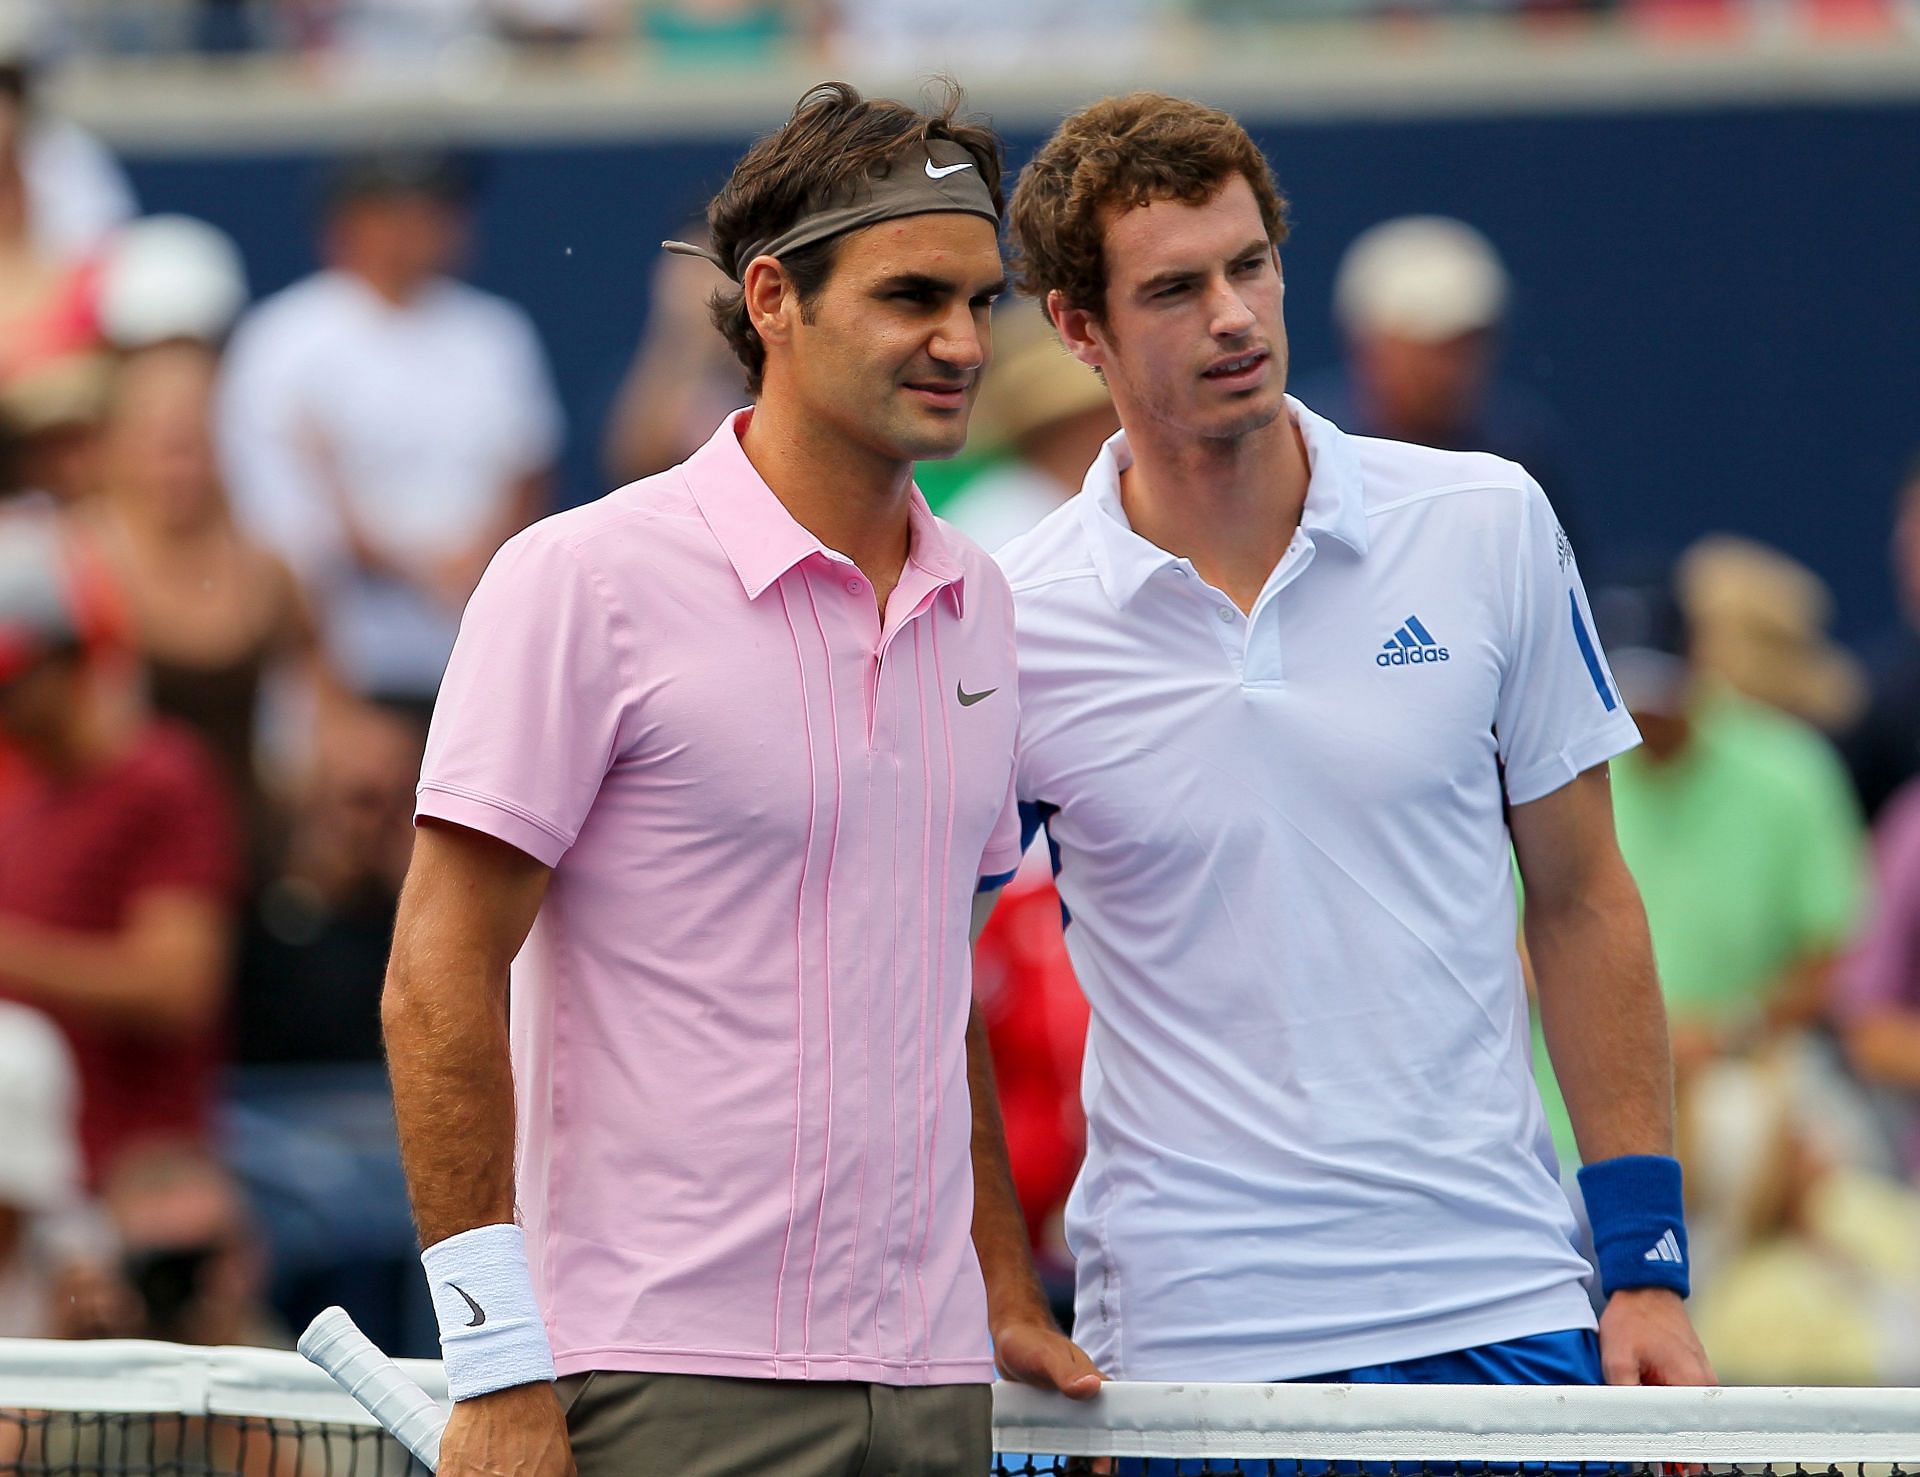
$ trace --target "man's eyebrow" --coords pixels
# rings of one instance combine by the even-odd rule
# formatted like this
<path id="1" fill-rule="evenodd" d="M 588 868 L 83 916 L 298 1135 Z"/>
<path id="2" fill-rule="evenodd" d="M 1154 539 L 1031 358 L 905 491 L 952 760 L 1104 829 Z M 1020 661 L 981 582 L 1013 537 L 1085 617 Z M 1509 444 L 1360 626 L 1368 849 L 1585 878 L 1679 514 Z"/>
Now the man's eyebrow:
<path id="1" fill-rule="evenodd" d="M 1169 269 L 1145 280 L 1136 287 L 1137 292 L 1149 294 L 1161 289 L 1191 281 L 1204 274 L 1202 269 L 1181 267 Z M 1263 237 L 1255 239 L 1230 256 L 1229 260 L 1237 262 L 1270 253 L 1272 249 L 1271 243 Z"/>
<path id="2" fill-rule="evenodd" d="M 952 293 L 959 290 L 961 284 L 954 279 L 918 272 L 905 272 L 881 280 L 874 290 L 884 293 L 907 291 L 938 293 Z M 1010 284 L 1004 276 L 979 289 L 974 295 L 1004 296 Z"/>

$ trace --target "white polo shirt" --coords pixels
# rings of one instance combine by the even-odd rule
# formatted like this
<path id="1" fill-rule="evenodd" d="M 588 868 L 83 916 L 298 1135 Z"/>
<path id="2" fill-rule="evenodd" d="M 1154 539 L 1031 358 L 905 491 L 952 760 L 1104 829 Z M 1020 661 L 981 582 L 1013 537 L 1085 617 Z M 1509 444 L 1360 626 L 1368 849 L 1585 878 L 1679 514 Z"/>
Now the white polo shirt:
<path id="1" fill-rule="evenodd" d="M 1301 528 L 1247 617 L 1190 566 L 1130 531 L 1117 484 L 1130 459 L 1124 434 L 1109 442 L 1077 497 L 999 554 L 1015 592 L 1021 679 L 1020 800 L 1047 819 L 1075 968 L 1093 1010 L 1083 1080 L 1089 1151 L 1066 1216 L 1078 1270 L 1076 1337 L 1106 1372 L 1123 1379 L 1264 1381 L 1319 1374 L 1592 1324 L 1573 1227 L 1532 1074 L 1505 806 L 1536 800 L 1638 742 L 1597 646 L 1571 551 L 1539 486 L 1510 461 L 1348 436 L 1290 399 L 1313 467 Z"/>

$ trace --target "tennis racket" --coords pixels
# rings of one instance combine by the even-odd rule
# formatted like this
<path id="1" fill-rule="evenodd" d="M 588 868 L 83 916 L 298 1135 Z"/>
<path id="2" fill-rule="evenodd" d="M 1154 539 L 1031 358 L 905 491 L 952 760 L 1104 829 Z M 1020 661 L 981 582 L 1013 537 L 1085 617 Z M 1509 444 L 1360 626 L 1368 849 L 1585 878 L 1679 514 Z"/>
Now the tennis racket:
<path id="1" fill-rule="evenodd" d="M 331 1377 L 429 1470 L 436 1470 L 447 1413 L 361 1332 L 343 1308 L 331 1307 L 318 1314 L 297 1343 L 299 1353 Z"/>

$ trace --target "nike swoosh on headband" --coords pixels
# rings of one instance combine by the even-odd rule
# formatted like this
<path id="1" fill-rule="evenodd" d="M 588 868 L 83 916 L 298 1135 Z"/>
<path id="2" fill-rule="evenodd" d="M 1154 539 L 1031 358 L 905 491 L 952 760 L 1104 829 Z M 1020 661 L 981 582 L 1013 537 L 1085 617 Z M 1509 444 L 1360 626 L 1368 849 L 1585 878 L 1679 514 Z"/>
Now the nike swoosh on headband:
<path id="1" fill-rule="evenodd" d="M 962 162 L 936 167 L 929 158 L 925 164 L 925 171 L 928 178 L 937 180 L 962 170 L 974 167 L 971 162 Z"/>

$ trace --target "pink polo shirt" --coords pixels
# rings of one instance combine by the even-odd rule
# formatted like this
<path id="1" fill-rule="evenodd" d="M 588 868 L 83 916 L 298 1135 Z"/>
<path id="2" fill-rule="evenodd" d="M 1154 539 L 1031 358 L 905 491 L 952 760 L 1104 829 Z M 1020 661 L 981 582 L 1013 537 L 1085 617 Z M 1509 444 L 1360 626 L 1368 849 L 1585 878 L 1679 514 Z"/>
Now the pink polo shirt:
<path id="1" fill-rule="evenodd" d="M 1011 787 L 1017 718 L 1011 593 L 993 562 L 913 497 L 910 556 L 882 621 L 866 579 L 792 520 L 741 451 L 742 411 L 682 466 L 540 523 L 504 546 L 470 602 L 433 719 L 417 813 L 492 834 L 553 867 L 550 889 L 512 972 L 511 1034 L 518 1103 L 517 1187 L 536 1284 L 560 1374 L 602 1369 L 921 1384 L 991 1379 L 982 1277 L 970 1240 L 972 1193 L 965 1034 L 970 998 L 969 916 L 977 879 L 1013 871 L 1020 843 Z"/>

